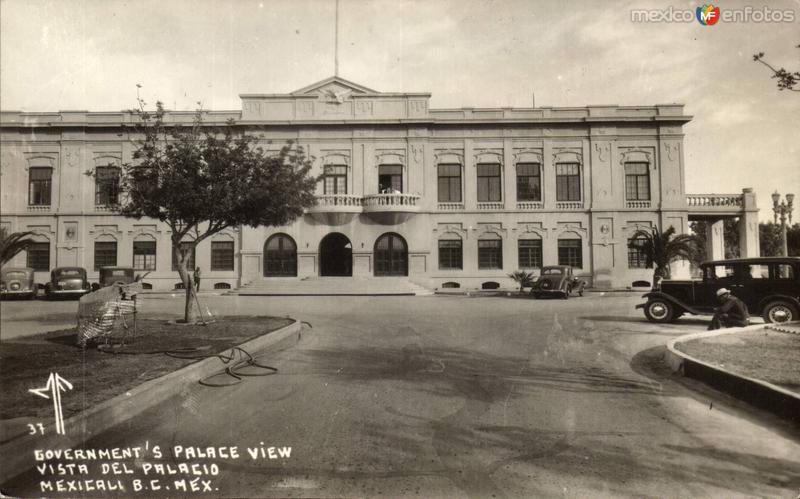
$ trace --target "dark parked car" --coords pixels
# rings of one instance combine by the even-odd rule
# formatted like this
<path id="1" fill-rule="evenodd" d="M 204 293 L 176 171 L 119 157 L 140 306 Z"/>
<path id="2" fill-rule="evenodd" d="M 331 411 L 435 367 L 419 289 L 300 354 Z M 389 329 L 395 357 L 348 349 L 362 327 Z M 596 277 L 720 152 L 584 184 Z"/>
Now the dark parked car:
<path id="1" fill-rule="evenodd" d="M 135 281 L 134 273 L 134 269 L 129 267 L 123 267 L 110 266 L 106 267 L 101 267 L 99 271 L 99 281 L 100 287 L 105 287 L 116 283 L 127 284 L 131 283 Z"/>
<path id="2" fill-rule="evenodd" d="M 582 297 L 586 282 L 574 276 L 572 267 L 568 266 L 547 266 L 542 268 L 539 278 L 532 284 L 532 288 L 530 294 L 537 298 L 547 295 L 553 295 L 558 296 L 567 300 L 572 292 L 576 292 Z"/>
<path id="3" fill-rule="evenodd" d="M 4 297 L 20 297 L 29 299 L 33 299 L 36 295 L 38 290 L 34 282 L 34 269 L 25 267 L 21 268 L 9 267 L 3 268 L 0 272 L 0 296 Z"/>
<path id="4" fill-rule="evenodd" d="M 700 315 L 711 315 L 718 304 L 716 293 L 720 288 L 725 288 L 745 303 L 751 315 L 761 315 L 766 322 L 784 322 L 800 319 L 800 257 L 765 257 L 704 262 L 701 266 L 702 280 L 663 280 L 659 288 L 644 295 L 649 301 L 636 307 L 644 309 L 644 313 L 649 321 L 661 323 L 673 322 L 685 313 Z"/>
<path id="5" fill-rule="evenodd" d="M 84 268 L 76 267 L 59 267 L 52 270 L 50 282 L 46 283 L 45 290 L 46 296 L 50 299 L 57 297 L 67 297 L 71 296 L 79 298 L 85 294 L 91 291 L 87 276 L 87 272 Z"/>

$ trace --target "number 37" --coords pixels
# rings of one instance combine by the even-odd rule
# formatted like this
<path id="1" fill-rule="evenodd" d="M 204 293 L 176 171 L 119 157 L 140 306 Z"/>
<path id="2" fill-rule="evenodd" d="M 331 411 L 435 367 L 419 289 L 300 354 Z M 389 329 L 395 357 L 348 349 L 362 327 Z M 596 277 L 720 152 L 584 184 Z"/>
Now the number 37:
<path id="1" fill-rule="evenodd" d="M 42 423 L 38 423 L 34 424 L 28 423 L 27 425 L 29 429 L 29 435 L 42 434 L 44 434 L 45 427 Z"/>

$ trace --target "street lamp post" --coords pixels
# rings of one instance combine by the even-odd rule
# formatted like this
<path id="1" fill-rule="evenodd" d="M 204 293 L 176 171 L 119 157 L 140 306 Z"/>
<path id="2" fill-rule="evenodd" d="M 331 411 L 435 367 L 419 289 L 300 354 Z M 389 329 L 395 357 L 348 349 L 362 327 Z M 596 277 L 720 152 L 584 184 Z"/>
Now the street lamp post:
<path id="1" fill-rule="evenodd" d="M 777 224 L 779 218 L 781 225 L 782 249 L 783 256 L 788 256 L 787 233 L 786 221 L 788 216 L 789 225 L 792 221 L 793 202 L 794 194 L 785 194 L 785 201 L 780 201 L 780 194 L 776 191 L 772 194 L 774 218 L 774 223 Z"/>

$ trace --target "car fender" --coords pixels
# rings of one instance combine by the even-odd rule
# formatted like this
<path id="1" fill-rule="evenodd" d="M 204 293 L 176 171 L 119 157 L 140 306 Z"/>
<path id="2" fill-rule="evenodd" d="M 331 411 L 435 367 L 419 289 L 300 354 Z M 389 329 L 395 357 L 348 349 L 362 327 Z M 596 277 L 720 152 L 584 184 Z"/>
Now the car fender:
<path id="1" fill-rule="evenodd" d="M 760 300 L 757 309 L 754 313 L 761 314 L 763 310 L 767 303 L 778 300 L 785 301 L 789 302 L 795 306 L 797 310 L 800 310 L 800 301 L 796 298 L 789 295 L 779 294 L 773 294 L 775 295 L 770 295 Z"/>
<path id="2" fill-rule="evenodd" d="M 703 315 L 702 312 L 697 310 L 685 303 L 677 299 L 672 296 L 658 291 L 654 291 L 642 295 L 643 298 L 647 298 L 649 302 L 653 298 L 657 298 L 662 299 L 671 303 L 680 311 L 685 311 L 697 315 Z M 647 303 L 637 305 L 636 308 L 644 308 Z"/>

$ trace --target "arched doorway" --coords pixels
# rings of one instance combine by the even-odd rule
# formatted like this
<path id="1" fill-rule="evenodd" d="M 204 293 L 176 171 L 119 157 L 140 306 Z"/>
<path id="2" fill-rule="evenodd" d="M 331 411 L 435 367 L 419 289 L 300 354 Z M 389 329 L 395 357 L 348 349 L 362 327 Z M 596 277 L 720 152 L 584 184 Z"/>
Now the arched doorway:
<path id="1" fill-rule="evenodd" d="M 374 255 L 375 263 L 374 272 L 376 276 L 408 276 L 408 253 L 406 241 L 399 235 L 395 233 L 387 233 L 379 237 L 374 246 Z"/>
<path id="2" fill-rule="evenodd" d="M 352 276 L 352 245 L 349 239 L 341 233 L 330 233 L 324 237 L 320 243 L 319 251 L 320 261 L 320 276 Z"/>
<path id="3" fill-rule="evenodd" d="M 275 234 L 266 241 L 264 247 L 264 277 L 292 277 L 297 275 L 297 248 L 293 239 L 289 236 L 285 234 Z"/>

